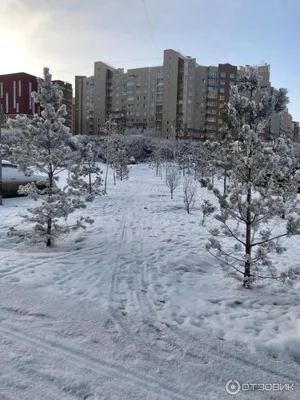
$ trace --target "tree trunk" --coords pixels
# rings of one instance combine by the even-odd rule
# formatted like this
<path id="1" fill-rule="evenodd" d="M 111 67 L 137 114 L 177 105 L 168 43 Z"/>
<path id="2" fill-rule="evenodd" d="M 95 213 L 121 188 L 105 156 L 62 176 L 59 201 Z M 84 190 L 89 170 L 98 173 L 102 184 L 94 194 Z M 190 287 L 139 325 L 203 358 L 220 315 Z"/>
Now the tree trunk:
<path id="1" fill-rule="evenodd" d="M 107 193 L 107 189 L 108 173 L 109 168 L 108 159 L 107 161 L 106 170 L 105 181 L 104 188 L 104 192 Z"/>
<path id="2" fill-rule="evenodd" d="M 89 166 L 89 193 L 91 196 L 92 192 L 92 179 L 90 169 L 90 163 Z"/>
<path id="3" fill-rule="evenodd" d="M 251 209 L 252 193 L 252 189 L 248 187 L 247 196 L 247 215 L 246 220 L 247 218 L 246 227 L 246 259 L 244 269 L 244 281 L 243 286 L 247 288 L 251 288 L 250 276 L 251 278 Z"/>
<path id="4" fill-rule="evenodd" d="M 215 176 L 213 172 L 212 177 L 212 178 L 211 182 L 213 187 L 214 187 L 214 176 Z"/>
<path id="5" fill-rule="evenodd" d="M 171 188 L 171 199 L 173 199 L 173 190 Z"/>
<path id="6" fill-rule="evenodd" d="M 46 243 L 47 247 L 50 247 L 52 245 L 52 241 L 51 237 L 52 233 L 52 218 L 50 217 L 48 217 L 47 222 L 47 239 Z M 52 194 L 53 186 L 53 175 L 52 168 L 50 165 L 49 172 L 49 176 L 48 174 L 49 182 L 49 189 L 48 196 L 51 197 L 53 193 Z"/>
<path id="7" fill-rule="evenodd" d="M 225 167 L 224 172 L 224 181 L 223 194 L 226 195 L 227 189 L 227 170 Z"/>
<path id="8" fill-rule="evenodd" d="M 284 193 L 283 195 L 283 202 L 285 205 L 286 201 L 286 197 Z M 283 211 L 283 213 L 281 217 L 283 219 L 285 219 L 285 211 Z"/>
<path id="9" fill-rule="evenodd" d="M 50 247 L 52 243 L 51 237 L 52 229 L 52 218 L 48 218 L 47 223 L 47 234 L 48 236 L 46 244 L 48 248 L 49 247 Z"/>
<path id="10" fill-rule="evenodd" d="M 114 175 L 113 173 L 114 181 L 114 185 L 116 185 L 116 174 L 114 169 Z"/>
<path id="11" fill-rule="evenodd" d="M 160 163 L 156 162 L 156 176 L 160 175 L 159 174 L 159 164 Z"/>

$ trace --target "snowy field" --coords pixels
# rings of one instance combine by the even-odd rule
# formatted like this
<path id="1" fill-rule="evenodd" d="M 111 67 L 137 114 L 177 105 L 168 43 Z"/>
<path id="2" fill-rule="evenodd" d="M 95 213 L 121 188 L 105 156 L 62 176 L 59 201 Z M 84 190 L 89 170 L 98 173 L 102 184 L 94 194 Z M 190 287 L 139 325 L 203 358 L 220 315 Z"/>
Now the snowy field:
<path id="1" fill-rule="evenodd" d="M 206 228 L 200 225 L 201 215 L 200 206 L 203 199 L 211 198 L 205 189 L 199 188 L 196 207 L 189 216 L 184 210 L 182 188 L 177 188 L 172 201 L 165 183 L 146 165 L 131 166 L 130 179 L 115 186 L 110 175 L 108 195 L 98 199 L 83 212 L 95 219 L 95 223 L 85 231 L 73 233 L 59 242 L 52 250 L 16 243 L 16 239 L 6 237 L 9 226 L 19 226 L 22 220 L 19 215 L 33 202 L 27 198 L 7 199 L 1 210 L 0 263 L 0 400 L 135 400 L 278 399 L 300 399 L 300 284 L 287 285 L 274 281 L 266 281 L 250 290 L 241 289 L 241 284 L 225 274 L 204 248 L 208 235 Z M 300 264 L 300 238 L 295 237 L 286 242 L 287 252 L 277 257 L 277 266 L 281 272 Z M 236 396 L 227 393 L 225 388 L 227 380 L 236 380 L 245 385 Z M 270 384 L 294 384 L 290 390 L 270 390 Z M 269 384 L 267 390 L 249 390 L 255 384 Z"/>

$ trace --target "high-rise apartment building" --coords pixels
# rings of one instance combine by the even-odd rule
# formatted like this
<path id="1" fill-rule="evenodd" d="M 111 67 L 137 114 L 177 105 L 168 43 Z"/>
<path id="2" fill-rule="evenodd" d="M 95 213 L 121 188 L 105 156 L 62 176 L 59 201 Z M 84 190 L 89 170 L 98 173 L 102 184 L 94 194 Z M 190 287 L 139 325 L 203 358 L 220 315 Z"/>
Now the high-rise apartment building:
<path id="1" fill-rule="evenodd" d="M 72 129 L 73 109 L 73 93 L 72 84 L 59 80 L 53 80 L 54 85 L 56 83 L 59 87 L 63 93 L 63 98 L 61 102 L 61 104 L 65 104 L 66 106 L 67 116 L 64 118 L 66 119 L 65 124 L 68 128 Z"/>
<path id="2" fill-rule="evenodd" d="M 75 134 L 94 134 L 94 94 L 95 90 L 94 81 L 94 77 L 76 76 L 75 81 Z"/>
<path id="3" fill-rule="evenodd" d="M 123 69 L 116 69 L 100 61 L 94 63 L 94 93 L 92 113 L 90 113 L 88 82 L 91 78 L 77 76 L 75 92 L 76 104 L 76 133 L 99 133 L 106 119 L 110 116 L 114 117 L 122 127 L 153 130 L 167 137 L 171 134 L 171 126 L 175 127 L 189 137 L 197 139 L 213 137 L 222 127 L 223 123 L 221 115 L 222 109 L 229 98 L 229 92 L 231 85 L 238 85 L 239 79 L 247 72 L 254 68 L 257 69 L 262 78 L 262 90 L 270 90 L 270 66 L 266 64 L 254 67 L 246 66 L 240 67 L 229 64 L 220 64 L 216 66 L 202 66 L 197 63 L 195 58 L 184 56 L 177 51 L 169 49 L 164 51 L 164 58 L 163 65 L 159 66 L 128 69 L 126 73 Z M 86 124 L 81 121 L 93 120 L 93 129 L 86 129 Z"/>
<path id="4" fill-rule="evenodd" d="M 291 115 L 287 110 L 285 111 L 284 111 L 279 114 L 273 116 L 270 122 L 270 133 L 277 136 L 281 134 L 286 134 L 290 139 L 294 139 L 294 130 L 293 119 Z"/>

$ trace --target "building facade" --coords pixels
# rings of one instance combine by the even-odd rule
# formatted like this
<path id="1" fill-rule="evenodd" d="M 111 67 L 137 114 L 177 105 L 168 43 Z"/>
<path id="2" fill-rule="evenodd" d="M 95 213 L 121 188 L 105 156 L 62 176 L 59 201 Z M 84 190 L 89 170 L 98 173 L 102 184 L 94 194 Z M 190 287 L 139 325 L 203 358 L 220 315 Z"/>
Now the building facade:
<path id="1" fill-rule="evenodd" d="M 94 95 L 95 91 L 94 82 L 94 77 L 75 76 L 75 108 L 74 106 L 75 114 L 74 120 L 75 122 L 75 134 L 94 134 Z"/>
<path id="2" fill-rule="evenodd" d="M 221 115 L 222 109 L 229 98 L 229 93 L 231 85 L 238 85 L 239 79 L 250 70 L 257 69 L 262 78 L 262 90 L 270 90 L 270 66 L 266 64 L 253 67 L 247 65 L 240 67 L 229 64 L 220 64 L 216 66 L 202 66 L 197 63 L 195 58 L 183 55 L 177 51 L 170 49 L 164 51 L 164 58 L 163 65 L 159 66 L 128 69 L 126 73 L 123 69 L 117 69 L 100 61 L 94 63 L 94 76 L 89 78 L 82 76 L 75 77 L 76 85 L 75 91 L 76 105 L 76 133 L 90 133 L 98 134 L 109 115 L 116 119 L 122 128 L 137 128 L 142 132 L 146 130 L 154 131 L 166 137 L 170 136 L 174 127 L 186 136 L 196 139 L 210 138 L 214 136 L 222 129 L 223 123 Z M 90 90 L 87 81 L 94 79 L 93 107 L 89 105 Z M 93 124 L 89 122 L 90 129 L 86 129 L 85 120 L 93 120 Z"/>
<path id="3" fill-rule="evenodd" d="M 300 126 L 298 121 L 293 121 L 293 140 L 298 143 L 299 141 L 300 130 Z"/>
<path id="4" fill-rule="evenodd" d="M 63 93 L 63 98 L 61 102 L 61 104 L 65 104 L 66 106 L 67 116 L 64 118 L 66 119 L 65 124 L 70 130 L 72 130 L 73 110 L 73 91 L 72 84 L 59 80 L 53 80 L 54 85 L 56 83 L 59 87 Z"/>
<path id="5" fill-rule="evenodd" d="M 284 134 L 288 136 L 290 139 L 294 140 L 294 134 L 295 136 L 294 129 L 293 120 L 291 114 L 286 110 L 277 115 L 274 115 L 271 120 L 270 126 L 270 130 L 272 134 L 272 135 L 279 136 L 280 134 Z"/>
<path id="6" fill-rule="evenodd" d="M 22 115 L 33 116 L 35 113 L 40 114 L 41 110 L 39 104 L 35 103 L 31 95 L 32 91 L 36 91 L 38 86 L 36 77 L 26 73 L 23 72 L 19 73 L 0 75 L 0 107 L 2 126 L 8 118 L 12 118 L 19 114 Z"/>

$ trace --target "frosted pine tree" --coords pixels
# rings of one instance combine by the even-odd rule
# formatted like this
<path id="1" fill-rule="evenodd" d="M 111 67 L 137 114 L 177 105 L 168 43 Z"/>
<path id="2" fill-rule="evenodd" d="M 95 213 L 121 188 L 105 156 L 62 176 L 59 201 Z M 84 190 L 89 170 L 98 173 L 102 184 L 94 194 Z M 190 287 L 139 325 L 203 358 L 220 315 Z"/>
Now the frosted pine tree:
<path id="1" fill-rule="evenodd" d="M 97 196 L 102 195 L 104 191 L 102 187 L 103 181 L 101 176 L 102 172 L 100 168 L 97 164 L 98 153 L 95 148 L 94 143 L 90 142 L 86 144 L 80 144 L 79 148 L 82 164 L 78 168 L 77 172 L 79 179 L 76 180 L 76 186 L 81 192 L 86 194 L 86 201 L 92 201 Z"/>
<path id="2" fill-rule="evenodd" d="M 116 175 L 116 178 L 122 181 L 128 179 L 129 177 L 129 169 L 128 165 L 129 163 L 129 158 L 126 149 L 122 147 L 119 147 L 115 153 L 114 156 L 113 167 L 115 171 Z"/>
<path id="3" fill-rule="evenodd" d="M 221 140 L 210 145 L 213 156 L 212 162 L 217 166 L 222 165 L 230 165 L 228 172 L 230 180 L 225 195 L 215 188 L 207 181 L 206 185 L 215 195 L 219 203 L 219 211 L 215 217 L 219 224 L 219 228 L 211 230 L 212 236 L 206 246 L 208 251 L 224 263 L 234 268 L 237 274 L 241 274 L 244 286 L 249 288 L 255 279 L 269 277 L 276 278 L 276 271 L 272 264 L 269 254 L 273 252 L 281 253 L 285 250 L 280 244 L 279 239 L 286 236 L 300 234 L 299 205 L 294 203 L 293 208 L 286 207 L 283 200 L 279 177 L 285 178 L 289 175 L 292 164 L 290 154 L 291 147 L 289 141 L 283 136 L 277 138 L 273 144 L 264 142 L 265 129 L 272 116 L 285 110 L 287 102 L 287 94 L 285 89 L 277 90 L 273 89 L 268 93 L 261 90 L 260 78 L 256 71 L 245 75 L 238 87 L 231 88 L 230 98 L 224 113 L 224 118 L 226 125 Z M 285 181 L 284 189 L 292 196 L 296 189 L 295 179 L 292 177 Z M 284 211 L 287 217 L 285 226 L 274 232 L 273 228 Z M 231 239 L 232 247 L 218 238 L 221 233 Z"/>
<path id="4" fill-rule="evenodd" d="M 119 131 L 117 123 L 110 117 L 109 117 L 103 126 L 102 130 L 105 136 L 100 145 L 101 151 L 104 155 L 106 163 L 106 168 L 104 184 L 104 193 L 107 194 L 107 189 L 108 177 L 109 167 L 113 168 L 115 163 L 115 159 L 116 151 L 119 147 L 118 143 L 122 140 L 122 136 Z M 116 183 L 115 170 L 114 172 L 114 183 Z"/>
<path id="5" fill-rule="evenodd" d="M 16 164 L 21 171 L 25 172 L 31 169 L 39 171 L 47 176 L 47 187 L 41 191 L 34 183 L 19 187 L 19 193 L 27 195 L 38 202 L 37 207 L 29 208 L 28 214 L 23 216 L 25 222 L 33 226 L 33 231 L 21 231 L 11 227 L 9 235 L 28 239 L 32 243 L 45 242 L 47 246 L 51 246 L 55 238 L 67 233 L 72 229 L 85 228 L 87 223 L 93 222 L 90 218 L 80 217 L 73 226 L 69 226 L 66 222 L 69 215 L 80 209 L 86 208 L 86 204 L 82 199 L 78 183 L 80 178 L 80 153 L 71 149 L 72 137 L 64 123 L 67 114 L 65 105 L 60 105 L 62 100 L 62 92 L 57 85 L 53 85 L 51 75 L 48 68 L 44 68 L 44 77 L 38 79 L 38 92 L 32 92 L 33 100 L 40 104 L 43 109 L 41 116 L 36 115 L 31 119 L 22 116 L 10 121 L 11 130 L 17 130 L 16 141 L 10 146 L 9 151 L 11 161 Z M 68 185 L 62 188 L 57 185 L 59 174 L 65 170 L 69 171 Z"/>

